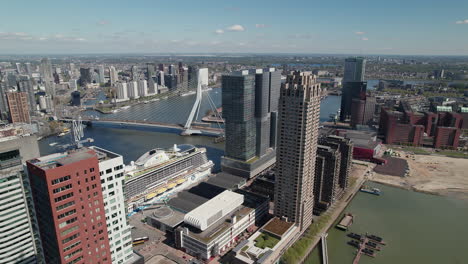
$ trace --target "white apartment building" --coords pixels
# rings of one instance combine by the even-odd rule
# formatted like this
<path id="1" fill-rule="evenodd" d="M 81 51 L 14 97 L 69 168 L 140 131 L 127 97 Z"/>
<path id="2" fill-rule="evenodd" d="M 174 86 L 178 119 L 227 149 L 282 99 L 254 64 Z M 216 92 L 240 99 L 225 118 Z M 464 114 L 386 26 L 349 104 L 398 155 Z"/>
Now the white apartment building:
<path id="1" fill-rule="evenodd" d="M 127 83 L 117 83 L 117 99 L 122 100 L 126 100 L 128 99 L 128 95 L 127 90 L 128 92 Z"/>
<path id="2" fill-rule="evenodd" d="M 144 97 L 148 96 L 148 85 L 146 80 L 139 80 L 138 83 L 138 94 L 140 97 Z"/>
<path id="3" fill-rule="evenodd" d="M 131 81 L 127 83 L 127 93 L 129 98 L 132 99 L 137 99 L 139 98 L 138 93 L 138 85 L 137 81 Z"/>
<path id="4" fill-rule="evenodd" d="M 92 149 L 96 151 L 99 161 L 99 166 L 105 213 L 110 247 L 113 264 L 127 263 L 133 256 L 131 230 L 127 223 L 126 212 L 123 189 L 124 177 L 124 165 L 122 156 L 104 149 L 93 146 Z"/>

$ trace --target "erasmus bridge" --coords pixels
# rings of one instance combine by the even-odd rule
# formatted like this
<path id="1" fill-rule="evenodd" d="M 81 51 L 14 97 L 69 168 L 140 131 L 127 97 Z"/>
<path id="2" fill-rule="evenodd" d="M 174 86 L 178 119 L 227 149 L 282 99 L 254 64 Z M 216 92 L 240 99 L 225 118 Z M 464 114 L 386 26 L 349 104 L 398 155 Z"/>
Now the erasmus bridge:
<path id="1" fill-rule="evenodd" d="M 181 84 L 173 91 L 162 94 L 162 98 L 155 102 L 152 101 L 138 104 L 126 109 L 113 114 L 102 114 L 98 117 L 91 115 L 85 115 L 81 117 L 82 121 L 92 125 L 105 125 L 115 127 L 120 127 L 128 129 L 142 127 L 157 128 L 187 136 L 193 135 L 224 136 L 224 130 L 220 123 L 206 123 L 198 122 L 204 111 L 211 111 L 216 118 L 214 120 L 222 120 L 221 115 L 217 110 L 217 106 L 210 94 L 209 90 L 202 86 L 199 70 L 196 81 L 196 89 L 195 94 L 191 93 L 181 94 Z M 194 87 L 194 83 L 189 82 L 187 87 Z M 65 118 L 61 121 L 70 122 L 73 120 Z"/>

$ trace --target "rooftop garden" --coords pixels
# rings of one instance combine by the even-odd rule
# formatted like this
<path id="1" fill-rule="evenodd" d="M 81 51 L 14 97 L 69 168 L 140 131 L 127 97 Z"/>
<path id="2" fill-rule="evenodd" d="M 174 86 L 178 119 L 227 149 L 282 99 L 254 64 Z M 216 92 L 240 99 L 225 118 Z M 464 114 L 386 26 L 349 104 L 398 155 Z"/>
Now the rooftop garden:
<path id="1" fill-rule="evenodd" d="M 255 247 L 257 247 L 263 249 L 268 248 L 266 247 L 273 249 L 274 247 L 280 240 L 268 234 L 264 233 L 263 233 L 255 239 Z"/>

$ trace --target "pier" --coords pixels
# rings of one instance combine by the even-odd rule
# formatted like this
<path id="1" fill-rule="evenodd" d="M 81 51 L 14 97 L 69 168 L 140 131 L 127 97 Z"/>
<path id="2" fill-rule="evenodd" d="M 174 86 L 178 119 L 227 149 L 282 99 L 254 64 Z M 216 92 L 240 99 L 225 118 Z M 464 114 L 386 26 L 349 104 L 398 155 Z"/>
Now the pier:
<path id="1" fill-rule="evenodd" d="M 322 263 L 324 264 L 328 264 L 328 254 L 327 243 L 327 239 L 328 233 L 323 233 L 321 236 L 322 254 Z"/>

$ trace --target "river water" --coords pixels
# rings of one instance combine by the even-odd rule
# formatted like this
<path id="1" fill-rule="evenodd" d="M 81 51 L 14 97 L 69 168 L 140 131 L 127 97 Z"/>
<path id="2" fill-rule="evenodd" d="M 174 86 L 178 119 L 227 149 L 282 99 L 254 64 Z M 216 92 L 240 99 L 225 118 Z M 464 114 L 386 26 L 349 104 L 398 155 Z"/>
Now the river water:
<path id="1" fill-rule="evenodd" d="M 417 264 L 421 263 L 428 264 L 463 264 L 468 263 L 468 229 L 466 225 L 468 217 L 468 201 L 420 193 L 374 183 L 370 185 L 380 188 L 383 193 L 380 197 L 364 193 L 358 193 L 344 212 L 352 212 L 355 216 L 354 224 L 350 227 L 349 232 L 362 233 L 368 232 L 382 237 L 387 243 L 374 259 L 363 255 L 359 264 Z M 333 228 L 329 231 L 328 242 L 329 264 L 341 264 L 352 263 L 356 249 L 345 243 L 351 239 L 346 236 L 346 232 Z M 319 251 L 316 249 L 305 263 L 312 264 L 320 264 Z"/>

